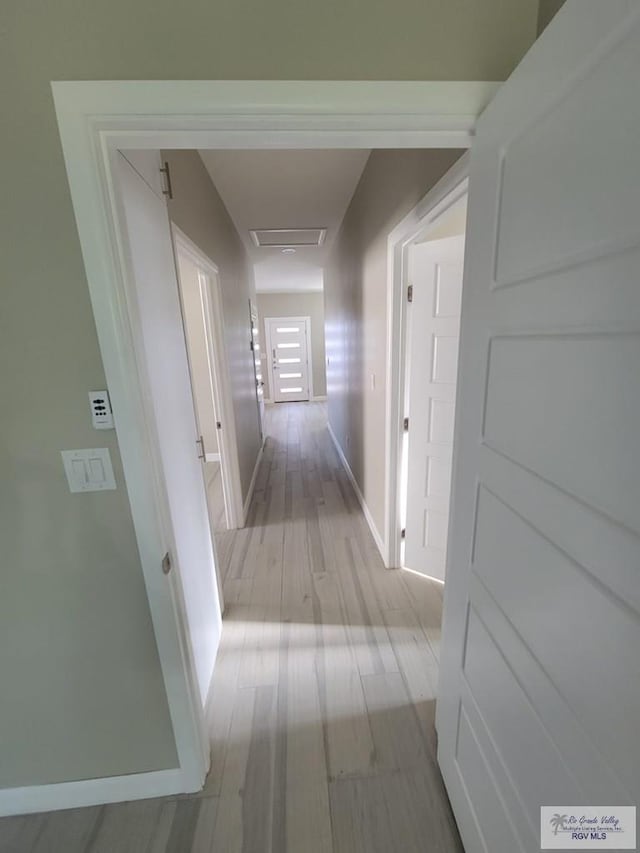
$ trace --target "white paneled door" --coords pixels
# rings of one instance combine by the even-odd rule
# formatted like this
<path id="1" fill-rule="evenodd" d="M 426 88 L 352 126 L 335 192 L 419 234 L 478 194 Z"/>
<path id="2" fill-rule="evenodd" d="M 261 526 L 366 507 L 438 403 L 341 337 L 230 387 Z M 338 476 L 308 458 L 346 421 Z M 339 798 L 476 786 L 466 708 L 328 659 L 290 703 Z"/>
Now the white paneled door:
<path id="1" fill-rule="evenodd" d="M 165 199 L 149 185 L 122 155 L 118 154 L 117 169 L 118 186 L 126 224 L 127 242 L 137 301 L 135 307 L 146 364 L 150 393 L 157 425 L 157 440 L 163 467 L 168 512 L 166 541 L 158 543 L 157 576 L 161 576 L 162 552 L 169 552 L 174 569 L 167 577 L 168 588 L 175 596 L 173 607 L 181 614 L 184 600 L 190 646 L 203 705 L 207 695 L 221 631 L 221 602 L 217 580 L 215 546 L 212 540 L 203 470 L 199 459 L 198 434 L 170 229 Z"/>
<path id="2" fill-rule="evenodd" d="M 310 322 L 309 318 L 266 318 L 265 322 L 270 356 L 272 398 L 274 402 L 306 401 L 310 399 L 309 331 Z"/>
<path id="3" fill-rule="evenodd" d="M 467 853 L 539 853 L 541 807 L 607 807 L 637 805 L 640 786 L 640 189 L 637 142 L 640 138 L 640 4 L 623 0 L 569 0 L 480 118 L 472 148 L 455 437 L 453 488 L 437 719 L 439 761 Z M 613 839 L 608 849 L 625 849 Z"/>
<path id="4" fill-rule="evenodd" d="M 409 253 L 409 278 L 412 289 L 412 302 L 408 305 L 407 328 L 407 374 L 406 381 L 408 393 L 407 492 L 403 566 L 438 579 L 444 580 L 452 462 L 454 416 L 463 270 L 464 238 L 460 236 L 417 244 L 411 247 Z"/>

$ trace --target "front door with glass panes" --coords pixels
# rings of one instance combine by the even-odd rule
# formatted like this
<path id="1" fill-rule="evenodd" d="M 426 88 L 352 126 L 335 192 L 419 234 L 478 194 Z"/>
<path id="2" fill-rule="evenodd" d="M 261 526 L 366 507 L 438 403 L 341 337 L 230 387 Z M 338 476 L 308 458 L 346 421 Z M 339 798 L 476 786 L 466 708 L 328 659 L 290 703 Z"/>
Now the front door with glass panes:
<path id="1" fill-rule="evenodd" d="M 309 318 L 266 318 L 265 323 L 270 364 L 271 396 L 274 402 L 308 401 L 310 397 L 309 386 Z"/>

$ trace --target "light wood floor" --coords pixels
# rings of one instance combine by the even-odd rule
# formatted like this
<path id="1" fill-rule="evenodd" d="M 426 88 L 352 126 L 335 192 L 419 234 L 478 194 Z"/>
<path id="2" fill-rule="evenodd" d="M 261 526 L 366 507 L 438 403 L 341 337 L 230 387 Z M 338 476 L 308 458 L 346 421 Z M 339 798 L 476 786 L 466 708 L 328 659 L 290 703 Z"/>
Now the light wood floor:
<path id="1" fill-rule="evenodd" d="M 459 853 L 463 851 L 435 760 L 434 704 L 440 634 L 441 590 L 436 583 L 402 572 L 385 570 L 351 488 L 327 434 L 324 404 L 282 404 L 268 409 L 268 439 L 247 529 L 217 532 L 218 554 L 224 567 L 226 607 L 222 644 L 215 670 L 209 724 L 212 746 L 212 766 L 204 791 L 196 795 L 0 820 L 0 852 L 7 853 L 308 853 Z"/>

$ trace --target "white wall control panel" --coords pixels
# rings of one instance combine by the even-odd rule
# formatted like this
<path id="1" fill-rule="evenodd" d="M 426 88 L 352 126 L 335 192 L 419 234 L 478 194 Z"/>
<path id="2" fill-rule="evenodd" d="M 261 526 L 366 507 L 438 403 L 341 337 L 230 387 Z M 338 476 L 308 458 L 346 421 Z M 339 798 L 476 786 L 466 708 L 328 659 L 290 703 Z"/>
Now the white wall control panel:
<path id="1" fill-rule="evenodd" d="M 65 471 L 71 492 L 85 492 L 109 490 L 116 489 L 116 485 L 108 448 L 98 448 L 96 449 L 86 449 L 61 451 Z"/>
<path id="2" fill-rule="evenodd" d="M 91 410 L 92 422 L 94 429 L 110 429 L 114 428 L 113 416 L 108 391 L 103 390 L 99 391 L 90 391 L 89 395 Z"/>

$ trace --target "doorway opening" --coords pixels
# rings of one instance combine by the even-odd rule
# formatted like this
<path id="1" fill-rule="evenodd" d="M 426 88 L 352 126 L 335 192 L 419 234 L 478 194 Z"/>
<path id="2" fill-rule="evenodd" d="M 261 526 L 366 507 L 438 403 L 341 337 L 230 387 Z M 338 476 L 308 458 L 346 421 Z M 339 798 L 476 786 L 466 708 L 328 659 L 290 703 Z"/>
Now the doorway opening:
<path id="1" fill-rule="evenodd" d="M 463 280 L 468 190 L 468 155 L 464 155 L 389 236 L 390 249 L 392 314 L 388 356 L 389 393 L 388 398 L 388 421 L 387 566 L 402 568 L 444 584 L 452 477 L 460 319 Z"/>
<path id="2" fill-rule="evenodd" d="M 320 436 L 318 425 L 327 421 L 323 408 L 305 409 L 313 398 L 310 313 L 286 313 L 285 307 L 270 311 L 262 307 L 272 403 L 286 403 L 266 419 L 275 432 L 266 450 L 265 464 L 257 476 L 257 495 L 246 531 L 236 539 L 228 560 L 213 559 L 220 604 L 228 589 L 231 602 L 237 595 L 250 609 L 251 620 L 244 619 L 245 636 L 261 642 L 271 620 L 276 623 L 289 611 L 283 610 L 285 560 L 279 549 L 290 545 L 288 536 L 299 528 L 294 522 L 304 507 L 304 529 L 313 539 L 313 550 L 303 562 L 322 576 L 333 568 L 339 577 L 337 596 L 351 595 L 343 576 L 353 560 L 365 580 L 382 567 L 374 545 L 365 538 L 365 549 L 353 551 L 351 541 L 357 539 L 349 514 L 349 489 L 344 480 L 351 479 L 359 502 L 366 505 L 348 460 L 330 448 Z M 260 408 L 255 409 L 263 352 L 260 347 L 260 326 L 251 310 L 251 303 L 239 297 L 244 362 L 251 362 L 251 373 L 237 371 L 238 362 L 231 356 L 229 368 L 218 369 L 226 354 L 216 355 L 216 340 L 222 340 L 225 334 L 212 326 L 224 314 L 213 306 L 225 266 L 217 267 L 214 254 L 209 258 L 174 225 L 172 235 L 177 264 L 181 317 L 185 327 L 186 359 L 190 368 L 195 424 L 201 466 L 220 464 L 218 458 L 207 458 L 207 453 L 225 458 L 224 440 L 230 431 L 217 428 L 224 402 L 219 392 L 220 379 L 226 374 L 238 393 L 253 403 L 244 410 L 247 421 L 260 419 Z M 421 245 L 439 245 L 447 239 L 444 235 L 446 197 L 436 217 L 431 208 L 419 217 L 410 234 L 404 236 L 403 260 L 410 271 Z M 416 608 L 431 613 L 428 626 L 420 626 L 425 658 L 435 670 L 434 634 L 442 600 L 432 590 L 428 596 L 430 611 L 420 603 Z M 181 571 L 186 625 L 191 634 L 195 614 L 198 619 L 204 599 L 198 595 L 196 604 L 187 572 Z M 176 154 L 166 150 L 162 160 L 175 165 L 174 187 L 182 187 L 183 176 L 177 170 L 186 160 L 204 162 L 197 151 Z M 163 393 L 171 394 L 162 384 L 169 367 L 162 339 L 156 341 L 160 362 L 149 367 Z M 177 563 L 181 567 L 180 540 L 184 506 L 171 494 Z M 411 601 L 401 577 L 395 579 L 399 599 L 411 609 Z M 226 298 L 241 286 L 235 277 L 226 281 Z M 410 358 L 404 362 L 408 389 L 413 378 Z M 407 324 L 406 341 L 412 341 L 411 331 L 421 326 L 418 320 Z M 177 323 L 166 312 L 163 327 L 156 326 L 155 333 Z M 300 604 L 307 618 L 322 620 L 322 614 L 308 614 L 304 599 Z M 136 289 L 144 276 L 140 267 L 133 279 Z M 238 621 L 237 609 L 232 607 L 228 625 Z M 465 220 L 461 201 L 451 205 Z M 207 420 L 217 427 L 211 434 L 205 432 Z M 261 291 L 256 296 L 258 318 L 261 313 Z M 377 300 L 371 303 L 372 316 L 379 313 Z M 370 383 L 371 400 L 375 400 L 375 382 Z M 158 283 L 148 299 L 159 297 Z M 216 191 L 215 180 L 208 183 L 210 194 Z M 299 584 L 315 582 L 304 574 Z M 176 205 L 168 205 L 168 216 L 177 211 Z M 219 605 L 209 597 L 209 611 Z M 204 618 L 200 624 L 205 635 L 208 627 Z M 166 279 L 167 299 L 172 284 Z M 380 655 L 389 653 L 383 642 Z M 359 439 L 354 424 L 351 437 Z M 354 188 L 358 182 L 355 172 L 352 176 Z M 189 427 L 183 422 L 183 439 Z M 198 646 L 193 648 L 194 659 L 198 657 Z M 334 276 L 331 287 L 339 288 Z M 350 206 L 350 195 L 342 201 Z M 357 613 L 349 616 L 357 624 Z M 381 275 L 380 286 L 388 285 Z M 210 181 L 201 168 L 202 179 Z M 407 391 L 409 404 L 414 396 Z"/>
<path id="3" fill-rule="evenodd" d="M 177 743 L 181 776 L 165 780 L 166 792 L 199 789 L 206 772 L 206 739 L 203 735 L 203 686 L 217 647 L 216 636 L 208 637 L 206 665 L 201 663 L 199 680 L 192 626 L 186 616 L 179 580 L 184 571 L 177 542 L 175 518 L 181 515 L 190 525 L 195 516 L 175 494 L 173 507 L 168 498 L 167 477 L 189 469 L 199 517 L 207 517 L 200 461 L 175 458 L 176 443 L 164 431 L 175 413 L 184 415 L 184 445 L 194 457 L 193 435 L 198 436 L 190 393 L 180 406 L 166 405 L 167 382 L 161 368 L 166 352 L 165 328 L 151 358 L 144 350 L 129 268 L 131 251 L 122 232 L 122 216 L 116 186 L 118 151 L 135 149 L 141 159 L 163 150 L 259 149 L 264 146 L 267 129 L 269 148 L 284 149 L 464 148 L 469 146 L 474 118 L 495 91 L 495 84 L 392 84 L 356 84 L 345 94 L 331 84 L 311 86 L 275 83 L 256 95 L 254 83 L 234 83 L 213 85 L 210 103 L 203 108 L 201 96 L 185 84 L 145 84 L 139 93 L 136 83 L 114 84 L 97 96 L 93 84 L 56 84 L 56 102 L 63 143 L 107 379 L 118 417 L 118 434 L 141 559 Z M 171 341 L 177 346 L 179 329 L 182 351 L 180 358 L 183 385 L 190 386 L 184 331 L 173 323 L 181 311 L 177 297 L 168 321 Z M 168 574 L 169 596 L 161 572 L 167 552 L 174 554 L 176 570 Z M 243 295 L 244 330 L 238 338 L 249 353 L 248 304 Z M 259 464 L 253 472 L 242 470 L 243 494 L 250 496 Z M 211 601 L 215 596 L 215 558 L 205 572 Z M 373 119 L 370 98 L 373 93 L 383 122 Z M 250 424 L 241 417 L 235 418 L 238 435 Z M 228 113 L 246 110 L 240 126 Z M 153 387 L 146 372 L 151 364 L 157 373 Z M 442 113 L 443 95 L 449 105 L 444 129 Z M 156 194 L 160 198 L 171 189 L 165 185 Z M 203 526 L 198 534 L 208 552 Z M 195 541 L 186 536 L 181 540 L 186 548 Z M 245 401 L 255 408 L 255 393 Z M 165 226 L 171 244 L 169 223 L 165 214 Z M 191 408 L 191 426 L 187 425 L 187 409 Z M 215 621 L 220 619 L 220 595 Z M 146 246 L 160 245 L 151 238 Z"/>
<path id="4" fill-rule="evenodd" d="M 234 458 L 237 453 L 233 420 L 230 414 L 226 354 L 221 334 L 221 302 L 218 269 L 214 262 L 205 256 L 177 226 L 172 225 L 177 275 L 198 432 L 198 455 L 203 465 L 212 533 L 219 534 L 242 525 L 240 488 Z"/>
<path id="5" fill-rule="evenodd" d="M 408 297 L 405 345 L 404 398 L 401 467 L 401 520 L 402 526 L 400 566 L 444 583 L 452 475 L 454 431 L 467 198 L 463 196 L 433 222 L 408 248 Z"/>

